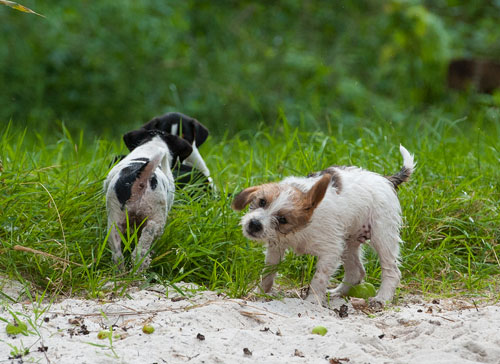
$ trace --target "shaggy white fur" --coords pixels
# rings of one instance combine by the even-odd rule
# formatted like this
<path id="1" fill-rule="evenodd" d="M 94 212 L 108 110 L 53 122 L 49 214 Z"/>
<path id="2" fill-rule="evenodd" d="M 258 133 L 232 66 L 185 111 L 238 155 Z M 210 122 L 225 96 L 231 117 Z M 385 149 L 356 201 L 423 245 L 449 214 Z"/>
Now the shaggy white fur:
<path id="1" fill-rule="evenodd" d="M 400 237 L 399 232 L 402 223 L 400 206 L 396 191 L 399 184 L 408 180 L 415 167 L 413 156 L 401 145 L 400 150 L 403 157 L 403 169 L 394 175 L 386 177 L 357 167 L 331 167 L 307 177 L 289 177 L 280 182 L 247 188 L 234 198 L 233 209 L 240 210 L 250 203 L 250 210 L 241 220 L 244 235 L 251 239 L 267 243 L 266 264 L 271 266 L 279 263 L 283 257 L 286 249 L 291 248 L 298 254 L 310 254 L 318 257 L 316 271 L 309 288 L 308 301 L 324 303 L 326 289 L 330 278 L 343 261 L 345 274 L 343 281 L 333 292 L 334 295 L 345 295 L 350 287 L 361 282 L 365 274 L 363 266 L 360 245 L 365 242 L 369 243 L 379 255 L 383 281 L 373 302 L 380 304 L 390 301 L 400 280 L 400 273 L 398 266 Z M 263 277 L 260 288 L 266 293 L 271 289 L 276 273 L 276 269 Z"/>

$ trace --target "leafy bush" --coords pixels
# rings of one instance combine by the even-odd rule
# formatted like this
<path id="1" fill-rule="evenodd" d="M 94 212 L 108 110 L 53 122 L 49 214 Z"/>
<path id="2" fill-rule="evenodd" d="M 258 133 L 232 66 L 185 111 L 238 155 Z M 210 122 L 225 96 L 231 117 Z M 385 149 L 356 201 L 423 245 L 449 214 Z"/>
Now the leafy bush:
<path id="1" fill-rule="evenodd" d="M 434 2 L 396 0 L 359 2 L 290 1 L 277 3 L 243 1 L 239 2 L 168 1 L 69 1 L 26 0 L 26 5 L 44 14 L 45 18 L 20 13 L 5 7 L 0 8 L 0 29 L 4 35 L 0 55 L 0 120 L 47 125 L 60 118 L 71 129 L 85 127 L 100 132 L 112 130 L 121 132 L 158 114 L 174 109 L 196 116 L 216 133 L 233 132 L 263 121 L 276 121 L 280 109 L 285 111 L 292 125 L 324 126 L 328 120 L 341 120 L 348 125 L 357 123 L 375 112 L 385 119 L 397 119 L 398 112 L 422 103 L 443 102 L 445 66 L 450 56 L 490 49 L 499 40 L 500 32 L 493 17 L 497 6 L 483 1 L 460 6 L 449 0 Z M 482 13 L 483 5 L 491 11 Z"/>

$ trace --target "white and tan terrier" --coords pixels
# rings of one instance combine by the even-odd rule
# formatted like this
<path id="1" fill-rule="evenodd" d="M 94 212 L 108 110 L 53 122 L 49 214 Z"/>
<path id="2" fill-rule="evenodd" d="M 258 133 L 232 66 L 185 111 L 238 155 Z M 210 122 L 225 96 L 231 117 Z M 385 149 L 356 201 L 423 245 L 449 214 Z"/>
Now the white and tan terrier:
<path id="1" fill-rule="evenodd" d="M 330 278 L 342 262 L 345 270 L 343 281 L 332 293 L 337 296 L 345 295 L 351 286 L 359 284 L 365 275 L 362 259 L 361 244 L 368 242 L 375 250 L 379 256 L 382 273 L 382 282 L 377 294 L 371 303 L 381 305 L 392 299 L 400 280 L 401 274 L 398 267 L 400 234 L 402 222 L 400 204 L 397 195 L 397 187 L 408 180 L 415 167 L 413 156 L 401 145 L 400 150 L 403 157 L 403 168 L 393 176 L 384 176 L 356 167 L 345 167 L 333 166 L 305 177 L 289 177 L 278 183 L 270 183 L 247 188 L 238 194 L 232 202 L 232 209 L 240 211 L 250 204 L 250 209 L 241 219 L 243 234 L 250 239 L 267 243 L 266 266 L 277 265 L 282 259 L 287 248 L 291 248 L 298 254 L 310 254 L 318 257 L 315 274 L 310 285 L 306 300 L 324 305 L 326 290 Z M 264 293 L 271 290 L 276 273 L 275 269 L 263 277 L 260 288 Z"/>

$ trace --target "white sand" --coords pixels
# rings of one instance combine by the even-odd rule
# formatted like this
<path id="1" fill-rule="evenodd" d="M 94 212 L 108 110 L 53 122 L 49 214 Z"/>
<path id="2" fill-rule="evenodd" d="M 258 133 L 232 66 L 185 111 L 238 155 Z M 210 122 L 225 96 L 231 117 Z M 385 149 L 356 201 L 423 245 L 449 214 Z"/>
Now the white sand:
<path id="1" fill-rule="evenodd" d="M 5 322 L 0 322 L 0 363 L 22 363 L 20 359 L 8 360 L 12 348 L 8 345 L 29 347 L 31 353 L 21 359 L 26 363 L 32 360 L 42 363 L 142 363 L 343 363 L 500 363 L 500 305 L 479 307 L 463 302 L 444 300 L 434 303 L 415 298 L 379 313 L 369 314 L 358 311 L 348 304 L 348 317 L 340 318 L 336 311 L 291 298 L 266 302 L 260 301 L 254 302 L 220 297 L 212 292 L 199 292 L 187 299 L 176 301 L 177 293 L 166 296 L 162 287 L 151 290 L 129 292 L 129 298 L 98 302 L 94 300 L 67 299 L 35 310 L 47 309 L 36 322 L 40 335 L 10 337 L 6 335 Z M 35 320 L 33 303 L 16 303 L 7 306 L 24 321 Z M 114 334 L 122 337 L 113 339 L 112 346 L 118 358 L 114 356 L 108 340 L 98 340 L 97 333 L 114 324 Z M 317 325 L 325 326 L 329 330 L 325 336 L 313 335 L 310 330 Z M 142 333 L 143 323 L 150 323 L 156 330 L 151 336 Z M 5 305 L 0 311 L 1 318 L 13 320 Z M 36 351 L 43 343 L 47 348 L 46 353 Z M 332 305 L 339 308 L 343 301 L 339 300 Z M 82 325 L 86 326 L 88 334 L 83 330 Z"/>

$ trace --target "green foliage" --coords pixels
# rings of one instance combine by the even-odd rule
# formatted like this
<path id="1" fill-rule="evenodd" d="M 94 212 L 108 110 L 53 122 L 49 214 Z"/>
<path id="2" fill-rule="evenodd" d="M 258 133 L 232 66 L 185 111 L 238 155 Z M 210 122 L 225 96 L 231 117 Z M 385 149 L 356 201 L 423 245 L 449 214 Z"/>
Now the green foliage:
<path id="1" fill-rule="evenodd" d="M 198 0 L 154 1 L 54 1 L 40 0 L 33 5 L 47 18 L 29 17 L 4 7 L 0 8 L 0 29 L 5 36 L 0 51 L 0 82 L 3 96 L 0 100 L 0 120 L 51 128 L 54 119 L 65 120 L 70 130 L 77 130 L 83 126 L 96 132 L 111 131 L 120 133 L 165 111 L 175 109 L 197 117 L 216 134 L 241 130 L 261 122 L 272 123 L 278 116 L 278 110 L 285 110 L 292 125 L 325 126 L 325 120 L 341 121 L 350 125 L 376 113 L 392 119 L 405 110 L 439 102 L 455 106 L 444 87 L 447 62 L 451 56 L 470 55 L 500 55 L 500 29 L 497 25 L 498 4 L 482 1 L 463 4 L 450 0 L 434 2 L 400 0 L 357 2 L 292 1 L 282 2 L 203 2 Z"/>
<path id="2" fill-rule="evenodd" d="M 3 170 L 0 176 L 0 238 L 1 243 L 0 270 L 52 293 L 86 292 L 94 298 L 111 289 L 119 295 L 133 281 L 158 282 L 172 286 L 181 281 L 190 282 L 237 297 L 244 296 L 256 286 L 264 266 L 263 247 L 244 238 L 238 224 L 241 214 L 230 210 L 231 195 L 250 185 L 273 181 L 292 174 L 304 175 L 332 164 L 357 165 L 385 174 L 396 172 L 402 163 L 397 147 L 401 141 L 416 157 L 418 168 L 410 182 L 402 186 L 399 193 L 405 222 L 402 232 L 402 270 L 404 287 L 410 291 L 461 291 L 494 293 L 500 271 L 499 219 L 500 191 L 499 152 L 500 125 L 490 119 L 490 113 L 481 108 L 474 111 L 474 123 L 470 126 L 464 119 L 453 121 L 437 118 L 421 121 L 409 117 L 410 122 L 388 123 L 383 120 L 369 120 L 365 126 L 347 129 L 337 124 L 330 133 L 302 131 L 290 125 L 285 116 L 272 128 L 261 125 L 257 131 L 244 131 L 231 138 L 219 140 L 209 139 L 201 151 L 214 175 L 219 193 L 211 195 L 197 189 L 177 191 L 175 203 L 169 215 L 164 235 L 153 245 L 153 263 L 144 277 L 131 273 L 117 274 L 106 244 L 107 235 L 105 206 L 102 185 L 113 156 L 124 150 L 115 143 L 98 140 L 86 144 L 81 133 L 77 139 L 63 127 L 53 138 L 9 128 L 1 137 Z M 288 253 L 279 268 L 279 283 L 299 288 L 308 284 L 314 272 L 315 258 Z M 367 248 L 366 260 L 367 280 L 378 286 L 380 277 L 378 258 Z M 52 256 L 13 249 L 17 245 L 34 249 Z M 134 245 L 134 235 L 132 231 L 127 239 Z"/>
<path id="3" fill-rule="evenodd" d="M 497 2 L 476 2 L 404 0 L 356 2 L 293 1 L 279 2 L 123 1 L 26 1 L 26 5 L 44 14 L 46 18 L 30 16 L 0 6 L 2 45 L 0 49 L 0 243 L 0 270 L 53 294 L 79 292 L 98 298 L 110 289 L 121 295 L 131 282 L 158 282 L 174 286 L 181 280 L 242 297 L 255 287 L 263 267 L 263 248 L 243 238 L 238 223 L 240 215 L 229 209 L 232 194 L 247 186 L 320 169 L 331 164 L 355 164 L 385 174 L 395 172 L 401 160 L 396 148 L 400 142 L 417 155 L 418 171 L 400 193 L 406 223 L 402 233 L 403 280 L 408 291 L 459 290 L 495 292 L 495 276 L 500 273 L 499 250 L 499 96 L 456 92 L 444 89 L 447 63 L 452 56 L 500 56 L 500 32 L 495 15 L 499 11 Z M 109 255 L 102 184 L 113 156 L 125 152 L 119 143 L 122 132 L 170 109 L 194 116 L 209 127 L 214 137 L 201 147 L 218 186 L 218 194 L 179 190 L 163 236 L 154 244 L 152 265 L 144 278 L 133 273 L 117 274 Z M 306 285 L 314 274 L 315 258 L 288 253 L 280 268 L 280 283 L 297 287 Z M 374 253 L 366 250 L 368 280 L 377 286 L 381 271 Z M 123 237 L 126 247 L 135 244 L 135 231 Z"/>
<path id="4" fill-rule="evenodd" d="M 450 57 L 449 36 L 440 18 L 433 14 L 422 5 L 402 0 L 394 0 L 387 3 L 384 9 L 388 19 L 384 32 L 387 39 L 382 46 L 379 58 L 379 68 L 382 74 L 381 78 L 387 80 L 391 78 L 402 79 L 407 78 L 408 91 L 410 100 L 417 102 L 431 102 L 443 96 L 446 82 L 446 67 Z M 398 83 L 385 81 L 384 83 L 387 88 L 401 87 Z M 391 89 L 390 93 L 395 93 L 398 89 Z"/>

